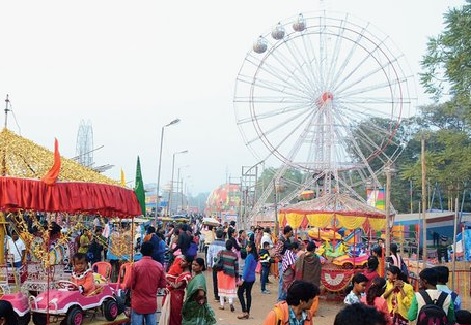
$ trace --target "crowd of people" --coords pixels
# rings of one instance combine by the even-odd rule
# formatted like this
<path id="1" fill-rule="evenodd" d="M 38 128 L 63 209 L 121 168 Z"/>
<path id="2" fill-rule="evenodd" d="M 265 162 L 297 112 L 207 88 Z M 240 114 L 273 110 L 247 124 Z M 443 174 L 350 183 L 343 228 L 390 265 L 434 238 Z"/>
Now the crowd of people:
<path id="1" fill-rule="evenodd" d="M 155 324 L 157 307 L 156 295 L 164 293 L 159 324 L 167 325 L 188 324 L 217 324 L 216 315 L 208 301 L 210 294 L 203 271 L 207 269 L 211 274 L 214 299 L 218 302 L 220 311 L 236 312 L 235 299 L 239 301 L 241 309 L 238 318 L 242 321 L 251 317 L 253 285 L 259 277 L 261 295 L 270 295 L 267 285 L 270 279 L 277 280 L 278 291 L 273 309 L 266 317 L 264 324 L 312 324 L 317 311 L 321 282 L 322 264 L 321 259 L 315 252 L 317 244 L 311 239 L 300 240 L 294 236 L 292 227 L 285 225 L 277 239 L 270 228 L 252 227 L 248 230 L 237 229 L 235 222 L 217 226 L 205 226 L 197 222 L 170 224 L 163 228 L 148 227 L 140 248 L 143 258 L 134 264 L 125 286 L 132 291 L 131 308 L 131 324 Z M 419 275 L 421 289 L 417 293 L 408 281 L 409 277 L 403 261 L 397 251 L 397 246 L 392 244 L 390 257 L 386 258 L 386 272 L 381 270 L 382 249 L 375 246 L 367 260 L 367 268 L 354 274 L 349 292 L 344 299 L 345 307 L 337 314 L 334 325 L 347 324 L 402 325 L 416 320 L 419 324 L 428 315 L 424 311 L 431 301 L 438 302 L 448 325 L 467 318 L 466 312 L 461 310 L 461 298 L 447 287 L 449 271 L 446 265 L 423 269 Z M 79 274 L 84 269 L 86 253 L 78 253 L 74 259 L 74 269 Z M 91 289 L 83 282 L 78 284 L 85 292 Z M 97 237 L 102 230 L 97 224 L 95 230 Z"/>
<path id="2" fill-rule="evenodd" d="M 375 308 L 384 319 L 384 324 L 405 325 L 415 321 L 419 324 L 427 324 L 428 318 L 437 317 L 436 324 L 455 324 L 455 320 L 461 319 L 462 315 L 461 308 L 461 298 L 446 285 L 449 277 L 449 268 L 443 265 L 422 269 L 419 274 L 419 292 L 415 291 L 409 280 L 407 269 L 397 251 L 397 245 L 393 243 L 391 247 L 391 255 L 388 259 L 386 270 L 386 279 L 380 276 L 378 269 L 378 256 L 370 256 L 368 260 L 368 267 L 366 271 L 357 273 L 353 276 L 351 292 L 344 299 L 344 305 L 363 304 Z M 435 315 L 427 313 L 427 308 L 432 305 L 436 310 Z M 442 316 L 441 322 L 438 320 Z"/>

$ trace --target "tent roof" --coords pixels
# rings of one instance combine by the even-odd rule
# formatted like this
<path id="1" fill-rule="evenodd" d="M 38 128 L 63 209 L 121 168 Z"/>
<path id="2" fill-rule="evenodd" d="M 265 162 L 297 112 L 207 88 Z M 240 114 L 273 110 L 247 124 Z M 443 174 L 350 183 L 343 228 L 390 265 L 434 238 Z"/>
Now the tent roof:
<path id="1" fill-rule="evenodd" d="M 39 179 L 52 168 L 54 161 L 54 154 L 48 150 L 23 137 L 19 136 L 5 128 L 0 134 L 0 211 L 15 212 L 24 209 L 42 212 L 62 212 L 72 214 L 99 214 L 106 217 L 118 217 L 137 216 L 141 214 L 141 209 L 134 191 L 118 186 L 117 182 L 105 176 L 70 159 L 61 158 L 61 167 L 58 179 L 53 185 L 48 185 Z"/>
<path id="2" fill-rule="evenodd" d="M 303 201 L 281 208 L 279 213 L 292 213 L 303 214 L 338 213 L 344 215 L 350 215 L 354 216 L 358 215 L 371 216 L 383 218 L 385 217 L 385 212 L 356 199 L 345 193 L 333 193 L 332 194 L 328 194 L 307 201 Z"/>
<path id="3" fill-rule="evenodd" d="M 12 176 L 26 178 L 39 179 L 47 173 L 53 164 L 54 160 L 54 154 L 49 150 L 37 144 L 30 140 L 16 134 L 8 129 L 4 128 L 0 134 L 0 168 L 2 176 Z M 88 182 L 101 184 L 118 185 L 118 182 L 104 175 L 84 166 L 73 160 L 61 157 L 61 168 L 58 181 Z"/>

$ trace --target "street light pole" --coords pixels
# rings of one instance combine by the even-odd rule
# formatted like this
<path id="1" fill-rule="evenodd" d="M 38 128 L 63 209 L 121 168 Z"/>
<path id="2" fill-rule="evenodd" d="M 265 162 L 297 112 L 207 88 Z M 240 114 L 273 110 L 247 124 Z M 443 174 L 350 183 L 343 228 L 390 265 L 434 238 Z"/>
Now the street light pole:
<path id="1" fill-rule="evenodd" d="M 168 213 L 170 216 L 171 212 L 171 198 L 173 191 L 174 174 L 175 160 L 175 156 L 179 154 L 184 154 L 188 153 L 188 150 L 187 150 L 182 151 L 173 153 L 172 164 L 172 168 L 171 181 L 169 194 L 168 201 Z"/>
<path id="2" fill-rule="evenodd" d="M 162 154 L 163 148 L 164 130 L 166 127 L 177 124 L 182 120 L 179 119 L 175 119 L 169 123 L 163 126 L 162 125 L 161 131 L 160 148 L 159 159 L 158 172 L 158 176 L 156 190 L 156 203 L 155 218 L 155 222 L 157 226 L 158 216 L 158 211 L 160 200 L 159 191 L 160 193 L 160 186 L 161 170 Z"/>

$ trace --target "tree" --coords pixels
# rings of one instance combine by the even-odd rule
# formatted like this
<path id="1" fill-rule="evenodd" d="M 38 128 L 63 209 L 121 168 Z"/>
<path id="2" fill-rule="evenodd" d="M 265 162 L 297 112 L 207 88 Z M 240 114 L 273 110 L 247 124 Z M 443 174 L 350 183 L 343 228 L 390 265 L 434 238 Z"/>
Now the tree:
<path id="1" fill-rule="evenodd" d="M 464 114 L 465 119 L 469 121 L 471 117 L 470 107 L 471 102 L 471 0 L 466 0 L 467 4 L 460 8 L 453 8 L 448 10 L 444 15 L 445 30 L 438 36 L 429 38 L 426 52 L 421 63 L 423 71 L 420 75 L 420 81 L 426 92 L 432 95 L 436 102 L 443 101 L 448 101 L 446 108 L 452 111 L 457 110 Z"/>

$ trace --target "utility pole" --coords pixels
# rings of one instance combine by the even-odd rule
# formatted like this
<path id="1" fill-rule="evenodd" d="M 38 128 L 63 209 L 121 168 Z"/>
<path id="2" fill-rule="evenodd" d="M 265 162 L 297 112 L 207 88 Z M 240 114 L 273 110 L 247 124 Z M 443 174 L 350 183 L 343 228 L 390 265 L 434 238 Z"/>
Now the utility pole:
<path id="1" fill-rule="evenodd" d="M 427 198 L 426 189 L 426 173 L 425 150 L 425 137 L 422 133 L 421 142 L 421 158 L 422 180 L 422 223 L 423 241 L 422 245 L 423 245 L 422 249 L 423 267 L 425 270 L 427 259 L 427 245 L 426 236 L 427 238 L 426 217 Z"/>

